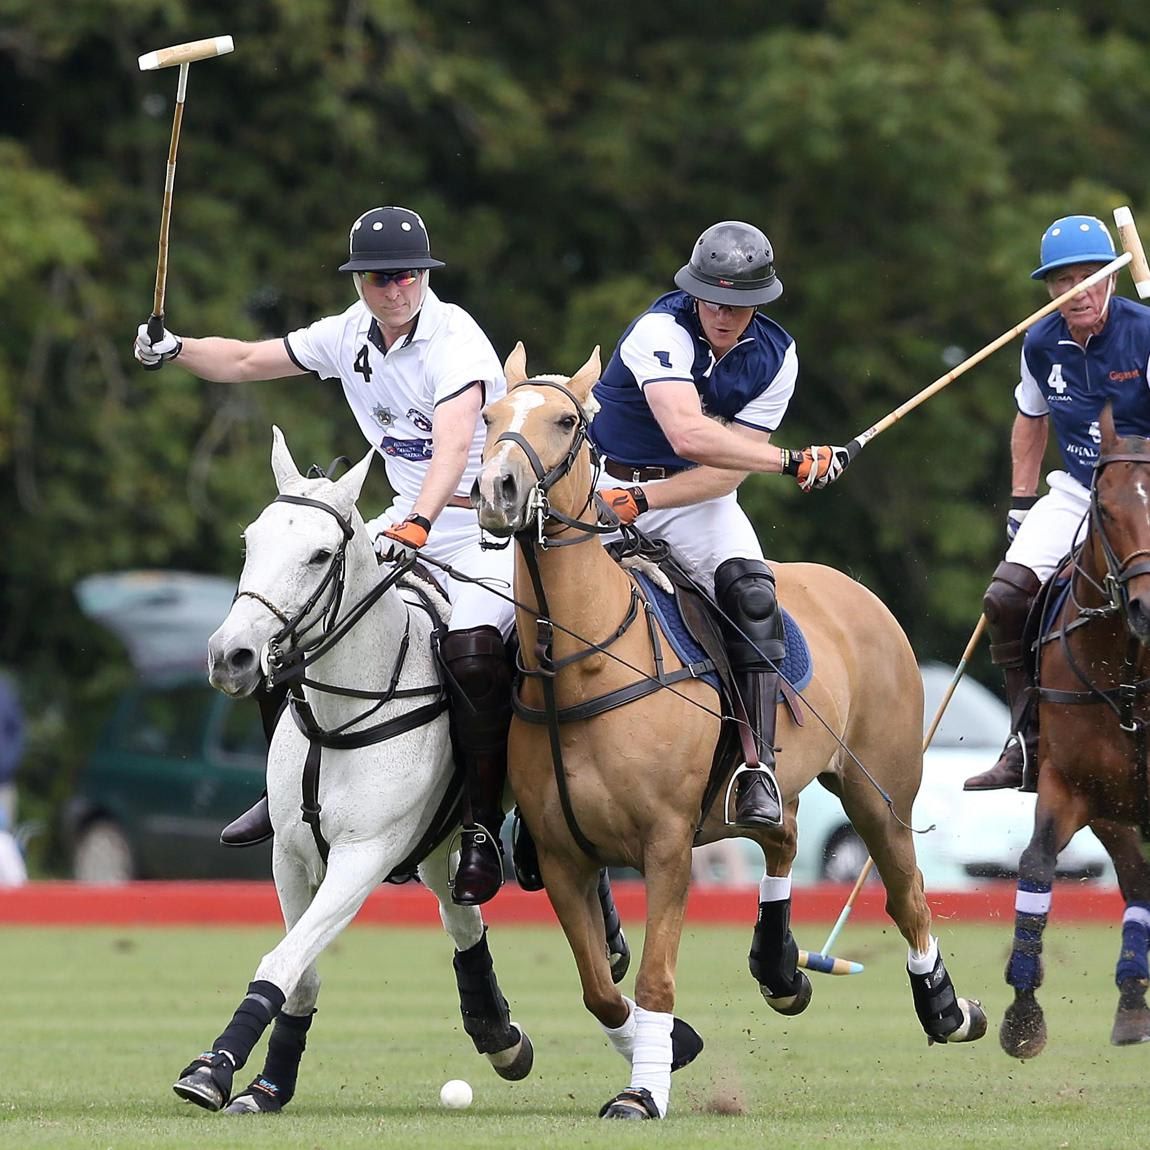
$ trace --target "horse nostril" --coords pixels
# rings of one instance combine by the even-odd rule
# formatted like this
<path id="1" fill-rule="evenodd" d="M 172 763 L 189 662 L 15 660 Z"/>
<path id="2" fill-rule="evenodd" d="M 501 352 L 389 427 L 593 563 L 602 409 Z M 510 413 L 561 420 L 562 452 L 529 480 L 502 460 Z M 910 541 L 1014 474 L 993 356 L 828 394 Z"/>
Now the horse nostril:
<path id="1" fill-rule="evenodd" d="M 502 476 L 498 485 L 500 498 L 505 505 L 513 502 L 515 498 L 517 489 L 515 477 L 510 474 Z"/>
<path id="2" fill-rule="evenodd" d="M 237 648 L 230 653 L 227 661 L 229 666 L 233 671 L 244 672 L 251 668 L 255 662 L 255 652 L 250 648 Z"/>

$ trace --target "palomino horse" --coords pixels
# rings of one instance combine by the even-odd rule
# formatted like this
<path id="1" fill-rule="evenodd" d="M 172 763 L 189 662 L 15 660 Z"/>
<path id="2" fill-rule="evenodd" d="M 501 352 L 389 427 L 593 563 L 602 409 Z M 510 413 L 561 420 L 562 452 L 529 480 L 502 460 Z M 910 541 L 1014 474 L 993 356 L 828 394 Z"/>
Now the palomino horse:
<path id="1" fill-rule="evenodd" d="M 1121 991 L 1110 1040 L 1117 1046 L 1150 1041 L 1150 1011 L 1146 1004 L 1150 934 L 1150 869 L 1141 851 L 1139 831 L 1150 827 L 1150 798 L 1147 786 L 1147 728 L 1150 706 L 1150 439 L 1117 437 L 1109 405 L 1100 416 L 1101 443 L 1092 486 L 1088 527 L 1081 548 L 1073 555 L 1068 595 L 1043 631 L 1038 656 L 1039 770 L 1034 832 L 1020 859 L 1014 941 L 1005 977 L 1016 993 L 999 1029 L 1002 1049 L 1020 1059 L 1035 1057 L 1045 1046 L 1047 1035 L 1043 1012 L 1034 995 L 1043 977 L 1041 954 L 1057 856 L 1078 830 L 1089 824 L 1112 857 L 1126 906 L 1116 980 Z"/>
<path id="2" fill-rule="evenodd" d="M 519 344 L 505 365 L 510 394 L 484 410 L 488 433 L 477 495 L 480 524 L 490 534 L 517 539 L 516 593 L 523 673 L 509 752 L 512 785 L 537 848 L 547 891 L 574 954 L 587 1007 L 631 1066 L 631 1085 L 603 1107 L 603 1116 L 641 1119 L 665 1116 L 672 1072 L 695 1056 L 703 1044 L 690 1028 L 673 1016 L 676 962 L 688 891 L 692 846 L 738 834 L 755 840 L 764 852 L 768 873 L 750 955 L 751 970 L 770 1006 L 785 1014 L 799 1013 L 812 993 L 789 929 L 789 874 L 797 844 L 797 794 L 815 777 L 841 797 L 845 810 L 870 850 L 887 888 L 887 909 L 913 951 L 911 981 L 918 1018 L 932 1041 L 967 1041 L 983 1036 L 987 1023 L 978 1002 L 957 998 L 938 951 L 908 823 L 921 776 L 922 684 L 911 646 L 891 613 L 868 590 L 837 571 L 807 563 L 775 566 L 779 598 L 803 628 L 813 654 L 814 677 L 805 693 L 804 724 L 780 717 L 778 775 L 787 809 L 782 829 L 730 827 L 721 802 L 707 802 L 712 761 L 721 728 L 716 692 L 701 680 L 674 675 L 682 666 L 660 628 L 653 637 L 633 596 L 634 582 L 597 539 L 593 462 L 584 433 L 595 409 L 592 388 L 599 376 L 598 349 L 574 377 L 527 378 L 525 353 Z M 597 870 L 605 862 L 637 868 L 644 875 L 647 900 L 646 935 L 632 1003 L 612 985 L 595 894 Z M 595 704 L 619 690 L 635 698 L 626 705 L 602 710 Z M 550 694 L 555 721 L 540 724 L 521 717 L 545 708 Z M 675 686 L 648 692 L 643 680 L 663 674 Z"/>
<path id="3" fill-rule="evenodd" d="M 445 694 L 432 649 L 432 636 L 446 602 L 433 595 L 395 589 L 399 569 L 384 578 L 356 505 L 374 450 L 336 482 L 302 477 L 276 427 L 271 460 L 279 495 L 245 531 L 246 557 L 233 607 L 209 644 L 210 681 L 233 697 L 249 695 L 265 674 L 293 683 L 291 700 L 277 727 L 268 757 L 268 798 L 274 829 L 273 874 L 288 933 L 260 963 L 244 1000 L 214 1044 L 181 1073 L 175 1093 L 207 1109 L 239 1113 L 277 1111 L 290 1100 L 320 986 L 316 957 L 350 923 L 367 897 L 388 877 L 414 871 L 439 900 L 441 919 L 457 948 L 454 958 L 465 1031 L 503 1078 L 522 1079 L 533 1064 L 531 1042 L 513 1021 L 497 984 L 479 908 L 453 905 L 448 884 L 449 842 L 457 822 L 460 787 L 451 752 Z M 266 1027 L 275 1021 L 263 1070 L 239 1096 L 231 1097 L 233 1074 L 243 1066 Z"/>

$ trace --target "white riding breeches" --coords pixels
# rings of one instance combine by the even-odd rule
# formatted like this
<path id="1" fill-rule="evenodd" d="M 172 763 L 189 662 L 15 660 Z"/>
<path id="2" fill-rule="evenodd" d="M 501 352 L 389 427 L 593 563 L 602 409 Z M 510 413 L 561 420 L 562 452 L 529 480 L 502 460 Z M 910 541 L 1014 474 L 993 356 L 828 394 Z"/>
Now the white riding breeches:
<path id="1" fill-rule="evenodd" d="M 1004 560 L 1028 567 L 1040 580 L 1045 581 L 1056 569 L 1076 544 L 1082 540 L 1086 531 L 1090 501 L 1090 492 L 1063 470 L 1050 472 L 1047 478 L 1049 492 L 1038 500 L 1025 516 L 1013 541 L 1005 553 Z"/>

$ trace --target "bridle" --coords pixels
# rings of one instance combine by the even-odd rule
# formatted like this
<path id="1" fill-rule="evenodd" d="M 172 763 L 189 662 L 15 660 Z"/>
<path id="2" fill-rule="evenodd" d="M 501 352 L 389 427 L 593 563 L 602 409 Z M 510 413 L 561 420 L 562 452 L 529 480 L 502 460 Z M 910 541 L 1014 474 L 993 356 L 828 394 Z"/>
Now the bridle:
<path id="1" fill-rule="evenodd" d="M 342 536 L 322 580 L 302 607 L 292 617 L 258 591 L 238 590 L 234 600 L 247 597 L 259 603 L 284 625 L 268 641 L 261 657 L 266 689 L 288 683 L 291 717 L 310 743 L 302 780 L 303 792 L 302 819 L 310 825 L 322 860 L 327 861 L 329 845 L 320 831 L 319 776 L 322 749 L 352 750 L 376 744 L 431 722 L 448 708 L 448 694 L 441 680 L 423 687 L 399 687 L 411 641 L 411 616 L 408 610 L 388 684 L 382 691 L 368 691 L 317 681 L 306 676 L 307 667 L 333 649 L 362 619 L 370 608 L 410 570 L 411 562 L 397 564 L 339 619 L 345 591 L 347 546 L 356 532 L 346 517 L 324 501 L 282 493 L 273 501 L 320 509 L 336 520 Z M 336 728 L 321 728 L 302 690 L 306 686 L 323 693 L 365 700 L 372 704 Z M 394 699 L 429 697 L 428 703 L 357 731 L 350 731 Z M 436 647 L 445 628 L 429 597 L 416 584 L 408 584 L 419 600 L 414 605 L 426 611 L 434 626 Z M 435 843 L 426 836 L 394 874 L 422 860 Z M 427 835 L 435 833 L 449 812 L 439 811 Z M 455 788 L 449 786 L 443 803 L 459 801 Z M 309 640 L 304 639 L 317 626 L 320 632 Z"/>
<path id="2" fill-rule="evenodd" d="M 1095 614 L 1120 614 L 1129 626 L 1130 605 L 1128 584 L 1133 579 L 1150 572 L 1150 548 L 1139 548 L 1119 560 L 1106 532 L 1102 508 L 1098 490 L 1098 481 L 1103 469 L 1110 464 L 1122 462 L 1145 465 L 1150 464 L 1150 455 L 1124 452 L 1100 456 L 1094 466 L 1094 480 L 1092 484 L 1089 514 L 1091 528 L 1101 549 L 1108 570 L 1100 586 L 1077 565 L 1077 571 L 1097 588 L 1108 602 L 1108 606 L 1094 610 Z M 1092 609 L 1080 609 L 1085 614 Z"/>

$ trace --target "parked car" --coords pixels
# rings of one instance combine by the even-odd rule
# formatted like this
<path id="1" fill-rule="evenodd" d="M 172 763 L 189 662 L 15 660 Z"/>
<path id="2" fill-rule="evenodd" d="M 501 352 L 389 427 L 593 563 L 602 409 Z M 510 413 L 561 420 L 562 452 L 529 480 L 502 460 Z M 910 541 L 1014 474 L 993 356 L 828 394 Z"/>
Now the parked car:
<path id="1" fill-rule="evenodd" d="M 155 682 L 140 681 L 121 696 L 81 774 L 64 816 L 74 876 L 78 881 L 104 883 L 133 879 L 270 878 L 270 844 L 239 850 L 221 847 L 217 838 L 222 827 L 258 798 L 264 787 L 266 748 L 257 705 L 249 700 L 235 701 L 215 692 L 203 677 Z"/>
<path id="2" fill-rule="evenodd" d="M 958 889 L 986 879 L 1016 877 L 1019 856 L 1032 835 L 1035 796 L 1015 791 L 963 792 L 963 780 L 993 764 L 1009 732 L 1009 710 L 996 695 L 968 676 L 960 680 L 924 758 L 923 780 L 914 808 L 912 825 L 917 828 L 935 827 L 931 832 L 914 836 L 917 856 L 928 889 Z M 793 871 L 795 883 L 825 881 L 854 882 L 869 853 L 851 826 L 838 799 L 815 782 L 801 793 L 799 815 L 799 847 Z M 1058 857 L 1059 877 L 1117 882 L 1109 857 L 1093 833 L 1084 828 Z M 924 736 L 953 677 L 954 669 L 934 662 L 921 667 L 924 685 Z"/>
<path id="3" fill-rule="evenodd" d="M 90 882 L 114 882 L 137 878 L 270 878 L 270 845 L 230 850 L 218 844 L 219 829 L 257 799 L 264 788 L 266 748 L 257 705 L 251 700 L 235 701 L 211 689 L 206 678 L 207 639 L 227 614 L 235 585 L 220 577 L 168 571 L 133 571 L 90 576 L 77 584 L 76 595 L 84 612 L 115 633 L 123 642 L 139 677 L 119 698 L 81 772 L 64 814 L 64 830 L 75 879 Z"/>

